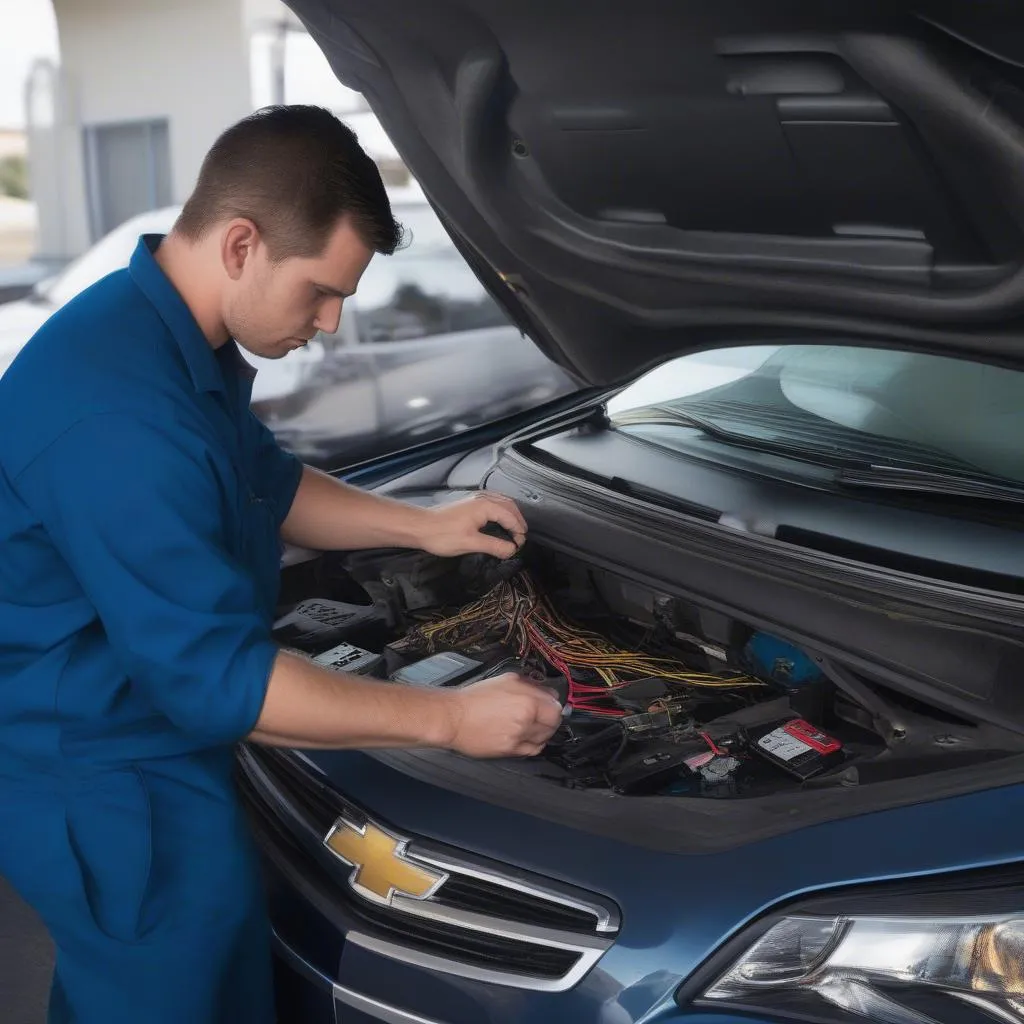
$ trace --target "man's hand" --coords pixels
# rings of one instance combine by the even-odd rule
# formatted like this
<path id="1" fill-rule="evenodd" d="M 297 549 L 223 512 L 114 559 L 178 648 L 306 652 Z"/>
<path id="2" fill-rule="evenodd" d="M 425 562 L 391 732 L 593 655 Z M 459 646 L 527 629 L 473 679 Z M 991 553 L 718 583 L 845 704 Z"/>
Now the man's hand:
<path id="1" fill-rule="evenodd" d="M 445 747 L 474 758 L 489 758 L 534 756 L 540 753 L 561 722 L 562 708 L 553 691 L 529 682 L 514 673 L 507 673 L 451 692 L 452 712 L 451 734 L 444 742 Z"/>
<path id="2" fill-rule="evenodd" d="M 465 499 L 430 510 L 424 520 L 419 546 L 429 553 L 445 557 L 451 557 L 473 553 L 485 553 L 504 560 L 513 557 L 525 541 L 527 528 L 524 517 L 513 500 L 500 495 L 480 493 Z M 512 536 L 513 542 L 484 534 L 479 531 L 491 522 L 499 524 Z"/>
<path id="3" fill-rule="evenodd" d="M 561 722 L 561 707 L 554 692 L 511 673 L 456 689 L 439 689 L 405 686 L 329 671 L 304 658 L 282 651 L 276 659 L 259 719 L 248 739 L 273 746 L 339 749 L 446 748 L 474 757 L 532 756 L 539 753 Z"/>
<path id="4" fill-rule="evenodd" d="M 482 553 L 505 559 L 512 557 L 525 540 L 526 523 L 515 502 L 503 496 L 483 493 L 433 509 L 426 509 L 355 488 L 316 470 L 306 467 L 292 506 L 282 528 L 282 538 L 290 544 L 315 550 L 354 550 L 378 547 L 418 548 L 443 557 Z M 496 523 L 507 530 L 513 541 L 479 533 L 489 523 Z"/>

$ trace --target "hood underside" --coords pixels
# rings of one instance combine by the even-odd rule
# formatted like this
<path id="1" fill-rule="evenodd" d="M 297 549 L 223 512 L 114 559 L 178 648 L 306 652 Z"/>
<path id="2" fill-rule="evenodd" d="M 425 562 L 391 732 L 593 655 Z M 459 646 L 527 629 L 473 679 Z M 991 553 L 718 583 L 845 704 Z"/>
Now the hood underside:
<path id="1" fill-rule="evenodd" d="M 765 0 L 590 0 L 289 0 L 345 84 L 363 93 L 478 273 L 540 345 L 585 381 L 611 384 L 674 354 L 737 341 L 770 338 L 857 340 L 1014 363 L 1024 362 L 1024 14 L 1016 1 L 984 0 L 952 2 Z"/>

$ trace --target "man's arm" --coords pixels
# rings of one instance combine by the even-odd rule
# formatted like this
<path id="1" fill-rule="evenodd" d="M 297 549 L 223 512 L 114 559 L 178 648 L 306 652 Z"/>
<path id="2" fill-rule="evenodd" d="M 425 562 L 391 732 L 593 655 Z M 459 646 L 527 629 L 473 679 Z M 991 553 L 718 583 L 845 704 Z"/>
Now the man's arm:
<path id="1" fill-rule="evenodd" d="M 451 749 L 476 757 L 530 756 L 539 753 L 561 721 L 561 708 L 554 694 L 511 674 L 454 690 L 424 690 L 333 672 L 282 651 L 275 660 L 261 714 L 249 739 L 266 745 L 339 748 L 430 747 Z M 282 538 L 301 547 L 324 550 L 369 548 L 389 546 L 419 548 L 441 556 L 483 551 L 503 558 L 512 556 L 525 539 L 526 524 L 515 503 L 502 497 L 482 494 L 433 509 L 423 509 L 354 488 L 306 466 L 282 530 Z M 514 543 L 479 533 L 488 522 L 501 523 L 515 539 Z"/>
<path id="2" fill-rule="evenodd" d="M 451 749 L 475 757 L 531 756 L 539 753 L 561 720 L 561 707 L 553 694 L 511 674 L 455 690 L 427 690 L 379 682 L 327 670 L 283 651 L 276 659 L 260 716 L 249 740 L 267 745 L 336 748 L 429 747 Z"/>
<path id="3" fill-rule="evenodd" d="M 357 489 L 307 466 L 281 531 L 284 540 L 297 546 L 315 550 L 353 550 L 378 547 L 420 548 L 436 555 L 451 556 L 473 552 L 484 552 L 500 558 L 510 558 L 525 539 L 526 524 L 514 502 L 501 496 L 481 494 L 473 498 L 432 509 L 424 509 Z M 497 522 L 513 535 L 515 543 L 483 535 L 478 531 L 489 522 Z"/>
<path id="4" fill-rule="evenodd" d="M 216 479 L 183 439 L 129 415 L 101 413 L 81 421 L 58 438 L 15 478 L 19 495 L 45 527 L 102 622 L 112 653 L 133 687 L 180 730 L 210 746 L 232 744 L 245 737 L 269 744 L 316 747 L 444 746 L 477 756 L 533 754 L 558 725 L 561 710 L 551 694 L 512 675 L 441 694 L 337 674 L 280 651 L 272 639 L 251 576 L 226 549 L 217 510 L 220 498 Z"/>

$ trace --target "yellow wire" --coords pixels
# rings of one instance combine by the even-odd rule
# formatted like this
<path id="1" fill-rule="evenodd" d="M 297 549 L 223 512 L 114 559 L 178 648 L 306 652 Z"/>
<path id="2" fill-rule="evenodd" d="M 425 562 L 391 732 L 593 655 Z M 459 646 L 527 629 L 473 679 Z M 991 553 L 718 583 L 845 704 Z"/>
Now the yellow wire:
<path id="1" fill-rule="evenodd" d="M 422 624 L 404 640 L 412 644 L 418 639 L 433 651 L 439 643 L 466 646 L 500 630 L 504 631 L 504 643 L 510 643 L 514 637 L 522 654 L 528 653 L 531 647 L 527 634 L 528 625 L 537 630 L 562 661 L 571 667 L 591 669 L 609 689 L 623 684 L 622 675 L 638 678 L 653 676 L 693 687 L 719 689 L 732 689 L 764 686 L 760 681 L 745 675 L 728 677 L 692 671 L 676 660 L 621 650 L 593 631 L 574 627 L 565 621 L 545 599 L 539 596 L 529 575 L 522 573 L 512 581 L 503 582 L 479 599 L 447 617 Z M 461 635 L 466 628 L 476 626 L 476 631 L 466 636 Z"/>

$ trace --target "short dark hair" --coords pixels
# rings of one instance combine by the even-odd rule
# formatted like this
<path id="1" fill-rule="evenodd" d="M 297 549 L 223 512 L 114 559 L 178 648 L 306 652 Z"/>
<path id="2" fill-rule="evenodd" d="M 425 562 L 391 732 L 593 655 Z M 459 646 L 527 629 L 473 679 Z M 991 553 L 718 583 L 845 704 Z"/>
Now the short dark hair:
<path id="1" fill-rule="evenodd" d="M 402 242 L 403 228 L 395 221 L 379 169 L 358 143 L 355 133 L 327 109 L 306 105 L 281 105 L 262 108 L 224 131 L 205 156 L 194 191 L 177 219 L 175 230 L 190 241 L 199 241 L 218 223 L 240 216 L 252 220 L 261 232 L 273 260 L 320 256 L 333 230 L 342 218 L 347 216 L 364 243 L 375 252 L 391 255 Z"/>

